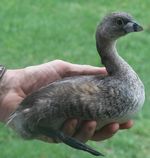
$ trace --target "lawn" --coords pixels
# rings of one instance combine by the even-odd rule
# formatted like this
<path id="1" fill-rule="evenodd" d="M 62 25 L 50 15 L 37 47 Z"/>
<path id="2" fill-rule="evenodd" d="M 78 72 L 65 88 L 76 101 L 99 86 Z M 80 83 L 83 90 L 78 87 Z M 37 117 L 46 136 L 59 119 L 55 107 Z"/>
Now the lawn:
<path id="1" fill-rule="evenodd" d="M 144 32 L 132 34 L 121 39 L 118 43 L 118 50 L 121 56 L 129 62 L 143 81 L 146 89 L 146 101 L 143 110 L 135 119 L 135 124 L 133 128 L 123 132 L 121 131 L 111 139 L 101 142 L 89 142 L 89 144 L 106 155 L 107 158 L 150 158 L 150 106 L 150 81 L 149 77 L 150 71 L 150 52 L 150 24 L 149 19 L 150 13 L 149 11 L 150 1 L 148 0 L 143 1 L 139 0 L 127 0 L 123 1 L 115 0 L 111 1 L 101 0 L 52 0 L 1 0 L 0 5 L 0 64 L 5 64 L 9 69 L 26 67 L 26 66 L 39 64 L 56 59 L 60 59 L 75 63 L 100 66 L 98 53 L 96 52 L 95 41 L 95 29 L 98 22 L 106 13 L 114 11 L 125 11 L 131 13 L 144 26 Z M 80 157 L 85 158 L 92 158 L 93 156 L 83 152 L 74 150 L 67 146 L 62 144 L 52 145 L 54 144 L 48 144 L 37 141 L 25 141 L 18 138 L 16 134 L 2 124 L 0 124 L 0 158 L 76 158 Z"/>

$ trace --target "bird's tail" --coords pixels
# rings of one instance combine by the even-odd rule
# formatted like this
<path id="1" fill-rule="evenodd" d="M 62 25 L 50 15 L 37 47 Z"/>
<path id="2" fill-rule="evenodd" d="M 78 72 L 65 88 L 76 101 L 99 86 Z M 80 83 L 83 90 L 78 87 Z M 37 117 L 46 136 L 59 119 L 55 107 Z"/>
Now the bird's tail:
<path id="1" fill-rule="evenodd" d="M 39 127 L 39 129 L 40 133 L 47 136 L 47 137 L 51 137 L 55 138 L 56 137 L 58 138 L 63 142 L 73 148 L 77 148 L 76 149 L 85 151 L 90 153 L 96 156 L 104 156 L 104 155 L 97 151 L 93 149 L 89 146 L 72 137 L 66 135 L 62 132 L 49 129 L 51 130 L 49 130 L 42 127 L 43 128 Z"/>

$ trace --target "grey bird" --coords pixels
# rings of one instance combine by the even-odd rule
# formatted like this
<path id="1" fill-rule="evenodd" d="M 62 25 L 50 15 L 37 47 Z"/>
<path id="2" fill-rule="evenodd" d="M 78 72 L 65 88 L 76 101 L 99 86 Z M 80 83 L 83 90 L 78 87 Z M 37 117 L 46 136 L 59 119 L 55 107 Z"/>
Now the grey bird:
<path id="1" fill-rule="evenodd" d="M 117 39 L 131 32 L 136 32 L 144 30 L 133 18 L 130 14 L 122 12 L 117 13 L 112 13 L 106 16 L 98 26 L 96 32 L 96 42 L 97 50 L 101 58 L 103 65 L 107 68 L 108 75 L 103 76 L 99 75 L 81 76 L 69 77 L 52 83 L 47 86 L 42 88 L 26 97 L 10 117 L 8 121 L 8 125 L 15 129 L 18 134 L 25 139 L 34 139 L 43 135 L 57 139 L 74 148 L 86 151 L 97 156 L 102 154 L 76 139 L 62 133 L 60 129 L 64 122 L 70 118 L 77 118 L 81 120 L 96 120 L 98 124 L 97 126 L 97 130 L 109 123 L 114 122 L 123 123 L 130 119 L 140 110 L 144 103 L 145 97 L 144 87 L 143 84 L 138 76 L 127 62 L 122 59 L 117 52 L 116 47 Z"/>

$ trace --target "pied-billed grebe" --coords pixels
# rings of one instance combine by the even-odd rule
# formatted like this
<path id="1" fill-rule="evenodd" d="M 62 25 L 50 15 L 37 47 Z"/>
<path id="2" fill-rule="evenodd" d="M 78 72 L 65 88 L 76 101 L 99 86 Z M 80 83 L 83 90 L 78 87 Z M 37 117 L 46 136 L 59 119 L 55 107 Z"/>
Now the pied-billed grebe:
<path id="1" fill-rule="evenodd" d="M 120 13 L 113 13 L 105 17 L 97 28 L 96 35 L 96 46 L 102 61 L 108 72 L 107 76 L 96 75 L 88 76 L 79 76 L 66 78 L 55 82 L 33 93 L 23 100 L 19 107 L 16 110 L 10 117 L 8 123 L 11 126 L 25 139 L 33 139 L 44 135 L 58 139 L 58 138 L 63 142 L 75 148 L 87 151 L 95 155 L 102 155 L 85 144 L 60 132 L 60 128 L 67 118 L 77 118 L 81 120 L 96 120 L 98 123 L 97 129 L 99 129 L 106 124 L 113 122 L 123 123 L 132 117 L 142 107 L 145 98 L 144 87 L 140 79 L 134 71 L 118 54 L 116 48 L 116 42 L 118 38 L 132 32 L 137 32 L 143 30 L 141 26 L 137 24 L 131 16 L 126 13 L 118 12 Z"/>

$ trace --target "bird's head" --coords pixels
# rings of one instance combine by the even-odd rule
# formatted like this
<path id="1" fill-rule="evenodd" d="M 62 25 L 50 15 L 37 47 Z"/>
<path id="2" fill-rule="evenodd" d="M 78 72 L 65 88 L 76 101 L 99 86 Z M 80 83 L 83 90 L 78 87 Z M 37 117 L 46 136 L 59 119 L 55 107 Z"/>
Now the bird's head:
<path id="1" fill-rule="evenodd" d="M 141 26 L 136 22 L 135 21 L 132 16 L 124 12 L 115 12 L 117 13 L 112 13 L 108 15 L 105 17 L 104 18 L 100 24 L 99 26 L 98 24 L 96 35 L 100 35 L 105 38 L 107 39 L 114 40 L 131 32 L 138 32 L 143 30 L 142 26 Z"/>

